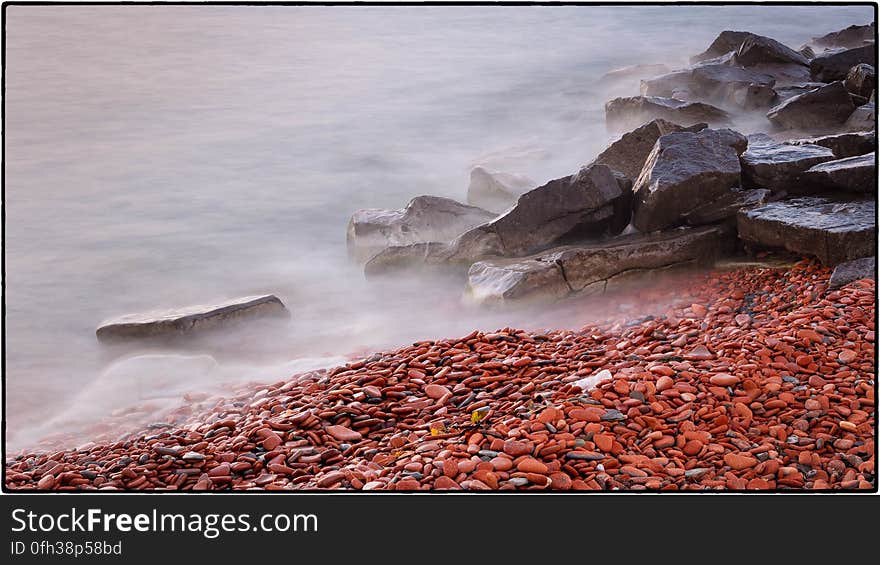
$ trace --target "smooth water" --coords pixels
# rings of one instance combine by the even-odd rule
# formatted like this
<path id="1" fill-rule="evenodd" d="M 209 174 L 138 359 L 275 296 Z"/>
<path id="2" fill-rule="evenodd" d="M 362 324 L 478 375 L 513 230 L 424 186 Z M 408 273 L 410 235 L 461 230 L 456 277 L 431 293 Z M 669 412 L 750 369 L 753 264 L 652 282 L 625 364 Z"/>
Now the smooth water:
<path id="1" fill-rule="evenodd" d="M 41 436 L 86 424 L 145 400 L 179 404 L 182 393 L 247 380 L 276 380 L 303 368 L 341 361 L 338 356 L 505 326 L 545 327 L 589 321 L 585 312 L 477 311 L 459 303 L 461 287 L 423 281 L 367 282 L 346 255 L 345 227 L 351 213 L 362 207 L 402 207 L 413 195 L 434 194 L 464 200 L 470 167 L 477 163 L 542 181 L 572 173 L 606 145 L 603 106 L 608 94 L 596 80 L 607 70 L 630 64 L 664 62 L 674 66 L 706 48 L 721 29 L 743 29 L 772 36 L 796 48 L 813 36 L 873 20 L 870 6 L 757 6 L 459 7 L 9 6 L 7 12 L 5 160 L 6 266 L 7 441 L 10 449 L 33 446 Z M 174 357 L 144 357 L 121 363 L 98 345 L 93 332 L 101 320 L 121 314 L 264 292 L 276 293 L 292 310 L 290 324 L 268 331 L 234 332 L 223 346 Z"/>

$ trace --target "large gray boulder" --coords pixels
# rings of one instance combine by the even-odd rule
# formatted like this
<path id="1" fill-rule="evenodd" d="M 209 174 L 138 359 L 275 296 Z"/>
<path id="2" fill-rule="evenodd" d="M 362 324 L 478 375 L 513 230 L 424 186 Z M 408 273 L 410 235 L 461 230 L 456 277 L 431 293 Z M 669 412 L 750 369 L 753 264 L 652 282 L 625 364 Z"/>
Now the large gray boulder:
<path id="1" fill-rule="evenodd" d="M 636 97 L 616 98 L 605 104 L 606 124 L 609 131 L 620 132 L 633 129 L 653 119 L 660 118 L 685 126 L 690 126 L 700 123 L 706 123 L 710 125 L 724 125 L 730 123 L 731 117 L 728 113 L 712 105 L 699 102 L 689 102 L 670 98 L 658 97 L 634 96 Z"/>
<path id="2" fill-rule="evenodd" d="M 631 191 L 631 181 L 604 164 L 591 164 L 573 175 L 553 180 L 520 196 L 515 206 L 497 218 L 465 233 L 452 242 L 449 260 L 473 260 L 488 256 L 522 256 L 550 246 L 562 238 L 592 237 L 620 233 L 629 222 Z"/>
<path id="3" fill-rule="evenodd" d="M 706 124 L 697 124 L 688 128 L 679 125 L 662 119 L 655 119 L 635 129 L 624 134 L 613 142 L 601 153 L 597 156 L 593 163 L 606 165 L 633 180 L 639 176 L 647 158 L 658 138 L 669 133 L 680 131 L 699 131 L 706 128 Z"/>
<path id="4" fill-rule="evenodd" d="M 707 202 L 685 214 L 684 219 L 686 224 L 696 226 L 717 223 L 734 219 L 739 210 L 764 204 L 772 194 L 770 190 L 764 189 L 744 189 L 736 187 L 731 189 L 711 202 Z"/>
<path id="5" fill-rule="evenodd" d="M 802 139 L 791 140 L 784 142 L 793 145 L 818 145 L 830 149 L 833 153 L 836 159 L 840 159 L 862 155 L 875 151 L 876 147 L 876 136 L 874 131 L 859 131 Z"/>
<path id="6" fill-rule="evenodd" d="M 360 210 L 353 214 L 349 222 L 347 232 L 347 243 L 350 255 L 361 261 L 365 261 L 385 248 L 426 242 L 449 241 L 470 229 L 493 219 L 496 215 L 486 210 L 463 204 L 447 198 L 432 196 L 418 196 L 410 201 L 405 208 L 397 210 L 371 209 Z"/>
<path id="7" fill-rule="evenodd" d="M 864 63 L 860 63 L 850 69 L 845 80 L 845 85 L 849 92 L 865 98 L 869 97 L 876 87 L 876 72 L 874 66 Z"/>
<path id="8" fill-rule="evenodd" d="M 747 138 L 729 129 L 707 129 L 696 133 L 688 132 L 677 132 L 660 137 L 653 148 L 639 177 L 633 186 L 634 200 L 633 225 L 641 232 L 646 233 L 680 224 L 687 213 L 723 195 L 730 189 L 739 185 L 741 170 L 739 155 L 747 148 Z"/>
<path id="9" fill-rule="evenodd" d="M 262 295 L 242 297 L 212 304 L 200 305 L 128 315 L 105 321 L 96 329 L 96 337 L 103 342 L 112 342 L 136 339 L 153 339 L 185 336 L 232 325 L 242 321 L 268 317 L 288 317 L 289 313 L 282 302 L 275 295 Z"/>
<path id="10" fill-rule="evenodd" d="M 830 192 L 839 191 L 862 193 L 876 192 L 877 182 L 875 163 L 876 154 L 872 152 L 864 155 L 825 162 L 814 166 L 807 170 L 803 176 L 804 183 L 817 189 Z"/>
<path id="11" fill-rule="evenodd" d="M 692 77 L 694 88 L 698 95 L 706 99 L 748 110 L 769 108 L 776 95 L 773 87 L 776 81 L 774 76 L 752 70 L 734 66 L 721 64 L 699 65 L 692 70 Z"/>
<path id="12" fill-rule="evenodd" d="M 628 235 L 600 243 L 554 248 L 539 255 L 518 259 L 493 259 L 476 262 L 469 268 L 467 293 L 475 302 L 492 303 L 541 299 L 557 299 L 570 294 L 602 292 L 625 276 L 661 269 L 711 263 L 720 253 L 723 231 L 717 227 L 678 229 L 651 235 Z"/>
<path id="13" fill-rule="evenodd" d="M 771 38 L 752 34 L 745 38 L 737 50 L 736 63 L 748 67 L 763 64 L 796 64 L 806 66 L 810 64 L 809 60 L 801 54 Z"/>
<path id="14" fill-rule="evenodd" d="M 473 168 L 470 174 L 470 181 L 467 194 L 468 203 L 491 212 L 499 214 L 515 204 L 519 196 L 535 187 L 537 183 L 525 176 L 499 172 L 493 172 L 479 166 Z"/>
<path id="15" fill-rule="evenodd" d="M 784 129 L 792 129 L 804 131 L 825 131 L 840 127 L 855 109 L 849 94 L 841 80 L 790 98 L 770 109 L 766 116 L 775 125 Z"/>
<path id="16" fill-rule="evenodd" d="M 876 279 L 876 257 L 865 257 L 837 265 L 833 271 L 829 281 L 829 289 L 835 289 L 840 288 L 858 280 L 869 278 Z"/>
<path id="17" fill-rule="evenodd" d="M 750 32 L 726 30 L 721 32 L 718 36 L 703 53 L 690 57 L 691 62 L 695 63 L 719 57 L 731 52 L 736 52 L 742 44 L 748 38 L 756 35 Z"/>
<path id="18" fill-rule="evenodd" d="M 873 44 L 821 55 L 810 61 L 810 71 L 813 79 L 822 82 L 842 81 L 846 78 L 851 68 L 859 64 L 864 63 L 874 66 L 876 64 L 876 48 Z"/>
<path id="19" fill-rule="evenodd" d="M 862 131 L 874 131 L 876 120 L 876 106 L 874 102 L 870 102 L 855 109 L 843 124 L 842 129 L 849 132 Z"/>
<path id="20" fill-rule="evenodd" d="M 765 247 L 785 248 L 793 252 L 815 256 L 826 265 L 834 265 L 863 257 L 876 255 L 875 203 L 872 199 L 841 201 L 828 198 L 807 196 L 783 201 L 773 202 L 758 207 L 740 211 L 737 216 L 737 229 L 741 240 Z"/>
<path id="21" fill-rule="evenodd" d="M 695 85 L 693 81 L 693 69 L 682 69 L 673 71 L 646 79 L 643 79 L 640 84 L 640 92 L 642 96 L 673 98 L 678 100 L 687 101 L 691 101 L 698 95 L 695 91 Z"/>
<path id="22" fill-rule="evenodd" d="M 806 144 L 793 145 L 777 142 L 763 134 L 750 135 L 748 148 L 741 156 L 743 186 L 751 188 L 767 188 L 774 192 L 789 191 L 799 183 L 801 175 L 808 169 L 814 165 L 835 159 L 834 153 L 826 147 Z"/>
<path id="23" fill-rule="evenodd" d="M 841 30 L 829 33 L 820 37 L 813 38 L 810 43 L 818 47 L 829 48 L 844 48 L 849 49 L 864 46 L 866 43 L 874 40 L 875 32 L 875 25 L 873 22 L 866 25 L 853 25 Z"/>

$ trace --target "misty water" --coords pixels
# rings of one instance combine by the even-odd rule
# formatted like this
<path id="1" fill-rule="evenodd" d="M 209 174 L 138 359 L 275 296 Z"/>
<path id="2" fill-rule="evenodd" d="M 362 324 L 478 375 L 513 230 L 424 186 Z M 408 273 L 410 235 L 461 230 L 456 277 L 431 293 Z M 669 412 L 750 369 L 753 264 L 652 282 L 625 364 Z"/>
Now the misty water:
<path id="1" fill-rule="evenodd" d="M 6 360 L 7 444 L 10 450 L 34 446 L 47 434 L 70 433 L 65 441 L 82 440 L 89 425 L 115 412 L 145 423 L 192 391 L 220 393 L 231 384 L 252 381 L 273 382 L 302 370 L 342 362 L 346 357 L 430 338 L 452 337 L 502 327 L 573 327 L 589 321 L 588 308 L 481 310 L 461 304 L 461 283 L 405 279 L 368 283 L 346 254 L 345 229 L 350 214 L 361 207 L 399 208 L 415 195 L 432 194 L 465 200 L 469 170 L 475 164 L 528 176 L 540 182 L 574 172 L 607 145 L 603 106 L 610 93 L 596 79 L 613 68 L 638 63 L 685 64 L 688 56 L 703 51 L 722 29 L 742 29 L 768 35 L 797 48 L 811 37 L 873 20 L 869 6 L 435 7 L 12 6 L 7 9 L 6 128 Z M 99 345 L 93 331 L 102 320 L 123 314 L 260 293 L 276 293 L 293 313 L 286 324 L 232 332 L 221 342 L 172 353 L 127 351 L 128 359 Z"/>

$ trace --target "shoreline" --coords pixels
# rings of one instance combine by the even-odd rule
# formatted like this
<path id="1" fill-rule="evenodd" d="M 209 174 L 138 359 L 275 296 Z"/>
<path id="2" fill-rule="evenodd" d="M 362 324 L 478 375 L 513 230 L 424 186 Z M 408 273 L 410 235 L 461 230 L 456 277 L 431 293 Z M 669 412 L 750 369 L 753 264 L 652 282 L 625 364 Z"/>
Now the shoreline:
<path id="1" fill-rule="evenodd" d="M 787 269 L 712 270 L 697 275 L 691 293 L 700 299 L 687 306 L 671 300 L 665 315 L 540 334 L 507 328 L 495 333 L 474 332 L 462 338 L 421 342 L 326 371 L 316 371 L 230 396 L 168 430 L 144 430 L 127 441 L 102 443 L 88 448 L 19 456 L 6 461 L 6 488 L 10 490 L 414 490 L 724 490 L 839 489 L 875 490 L 874 280 L 865 279 L 828 291 L 829 269 L 806 259 Z M 572 383 L 606 370 L 612 378 L 585 392 Z"/>

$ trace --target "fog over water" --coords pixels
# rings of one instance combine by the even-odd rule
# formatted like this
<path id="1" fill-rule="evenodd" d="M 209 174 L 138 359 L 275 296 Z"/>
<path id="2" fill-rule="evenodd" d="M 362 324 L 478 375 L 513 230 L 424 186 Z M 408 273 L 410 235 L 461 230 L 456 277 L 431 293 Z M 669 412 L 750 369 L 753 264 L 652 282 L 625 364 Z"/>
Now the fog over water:
<path id="1" fill-rule="evenodd" d="M 251 381 L 271 382 L 312 367 L 338 363 L 349 355 L 497 327 L 575 327 L 590 320 L 586 311 L 569 309 L 482 311 L 461 304 L 461 283 L 418 280 L 368 282 L 346 254 L 345 229 L 349 216 L 360 207 L 399 208 L 417 194 L 435 194 L 465 201 L 469 170 L 475 163 L 544 181 L 572 173 L 607 145 L 603 106 L 609 94 L 596 80 L 612 68 L 639 63 L 685 64 L 688 56 L 701 52 L 725 28 L 766 34 L 797 48 L 811 37 L 873 20 L 869 6 L 424 7 L 12 6 L 7 9 L 5 244 L 6 254 L 7 438 L 9 450 L 31 447 L 44 435 L 86 426 L 115 411 L 148 402 L 139 417 L 147 421 L 191 391 L 223 392 L 229 384 Z M 288 323 L 230 333 L 223 343 L 126 360 L 98 345 L 93 331 L 102 320 L 122 314 L 268 292 L 277 294 L 292 311 Z"/>

